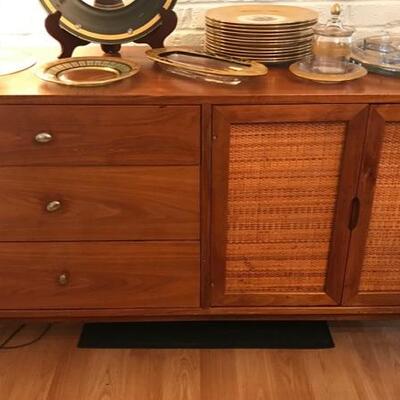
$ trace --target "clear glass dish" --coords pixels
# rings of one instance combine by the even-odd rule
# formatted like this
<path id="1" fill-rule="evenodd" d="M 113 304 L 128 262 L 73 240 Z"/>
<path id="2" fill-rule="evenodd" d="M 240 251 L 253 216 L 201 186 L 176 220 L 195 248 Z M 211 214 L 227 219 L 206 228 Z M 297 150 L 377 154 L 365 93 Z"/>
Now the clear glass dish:
<path id="1" fill-rule="evenodd" d="M 233 58 L 223 57 L 185 48 L 173 48 L 150 50 L 146 53 L 149 58 L 157 63 L 164 69 L 172 73 L 186 77 L 205 81 L 209 82 L 236 85 L 251 77 L 259 76 L 267 74 L 268 68 L 262 64 L 256 62 Z"/>
<path id="2" fill-rule="evenodd" d="M 365 66 L 369 71 L 390 76 L 400 76 L 400 20 L 395 20 L 385 25 L 385 29 L 381 35 L 374 35 L 357 41 L 353 47 L 352 52 L 352 57 L 354 61 Z"/>
<path id="3" fill-rule="evenodd" d="M 314 27 L 313 58 L 311 67 L 313 72 L 331 74 L 344 74 L 348 72 L 350 62 L 352 42 L 352 36 L 355 31 L 353 27 L 345 26 L 341 18 L 341 14 L 342 10 L 339 4 L 334 4 L 331 10 L 331 17 L 326 24 L 319 24 Z"/>
<path id="4" fill-rule="evenodd" d="M 384 72 L 394 73 L 395 75 L 400 74 L 400 35 L 389 35 L 385 34 L 380 36 L 375 36 L 362 39 L 356 42 L 352 50 L 352 58 L 357 62 L 365 66 L 372 71 L 386 73 Z"/>

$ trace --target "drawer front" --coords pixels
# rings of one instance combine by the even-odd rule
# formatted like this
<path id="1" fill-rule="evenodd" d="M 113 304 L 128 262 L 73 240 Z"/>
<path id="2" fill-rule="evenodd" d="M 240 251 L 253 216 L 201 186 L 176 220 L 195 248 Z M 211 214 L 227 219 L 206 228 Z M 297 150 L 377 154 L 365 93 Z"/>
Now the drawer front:
<path id="1" fill-rule="evenodd" d="M 200 108 L 195 106 L 170 106 L 166 107 L 156 106 L 39 106 L 2 106 L 0 110 L 0 165 L 108 165 L 191 165 L 199 163 L 200 151 Z"/>
<path id="2" fill-rule="evenodd" d="M 77 167 L 73 168 L 15 167 L 0 167 L 0 241 L 49 241 L 116 240 L 199 240 L 199 167 L 186 167 Z"/>
<path id="3" fill-rule="evenodd" d="M 195 243 L 153 243 L 122 243 L 98 242 L 96 243 L 72 243 L 0 244 L 0 309 L 44 309 L 166 307 L 199 307 L 199 283 L 200 279 L 199 254 L 199 245 Z"/>

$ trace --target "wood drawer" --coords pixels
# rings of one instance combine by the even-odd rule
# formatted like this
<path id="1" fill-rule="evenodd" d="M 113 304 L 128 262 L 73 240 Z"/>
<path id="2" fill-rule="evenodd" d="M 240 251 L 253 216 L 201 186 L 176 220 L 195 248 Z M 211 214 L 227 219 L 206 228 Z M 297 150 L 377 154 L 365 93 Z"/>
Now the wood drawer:
<path id="1" fill-rule="evenodd" d="M 0 309 L 46 309 L 163 307 L 199 307 L 199 288 L 200 274 L 199 247 L 198 243 L 185 242 L 143 243 L 120 243 L 98 242 L 96 243 L 72 243 L 0 244 Z"/>
<path id="2" fill-rule="evenodd" d="M 124 240 L 199 240 L 199 168 L 194 166 L 180 167 L 76 167 L 72 168 L 56 167 L 0 167 L 0 241 L 59 241 Z M 59 201 L 61 206 L 58 210 L 53 202 Z"/>
<path id="3" fill-rule="evenodd" d="M 51 106 L 2 106 L 0 110 L 0 165 L 127 165 L 191 165 L 199 163 L 200 151 L 200 108 L 194 106 Z M 46 136 L 36 137 L 41 133 L 51 134 L 51 138 Z"/>

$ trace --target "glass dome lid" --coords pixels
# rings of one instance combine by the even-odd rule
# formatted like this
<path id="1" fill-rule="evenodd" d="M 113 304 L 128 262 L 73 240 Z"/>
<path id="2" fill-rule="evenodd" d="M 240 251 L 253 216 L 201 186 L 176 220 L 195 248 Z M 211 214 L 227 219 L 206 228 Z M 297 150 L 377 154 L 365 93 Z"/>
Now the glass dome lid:
<path id="1" fill-rule="evenodd" d="M 317 24 L 314 28 L 314 33 L 318 35 L 332 37 L 348 37 L 352 36 L 355 31 L 355 27 L 344 25 L 341 16 L 342 12 L 342 8 L 339 3 L 335 3 L 331 9 L 331 16 L 329 20 L 328 20 L 326 24 Z"/>

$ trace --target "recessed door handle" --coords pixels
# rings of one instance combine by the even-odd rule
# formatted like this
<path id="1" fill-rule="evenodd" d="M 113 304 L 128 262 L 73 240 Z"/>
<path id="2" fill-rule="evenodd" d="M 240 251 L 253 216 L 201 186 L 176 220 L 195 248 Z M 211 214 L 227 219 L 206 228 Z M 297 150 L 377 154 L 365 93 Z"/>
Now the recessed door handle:
<path id="1" fill-rule="evenodd" d="M 350 214 L 349 228 L 350 230 L 354 230 L 357 227 L 359 220 L 361 205 L 360 201 L 358 197 L 355 197 L 352 202 L 351 215 Z"/>

